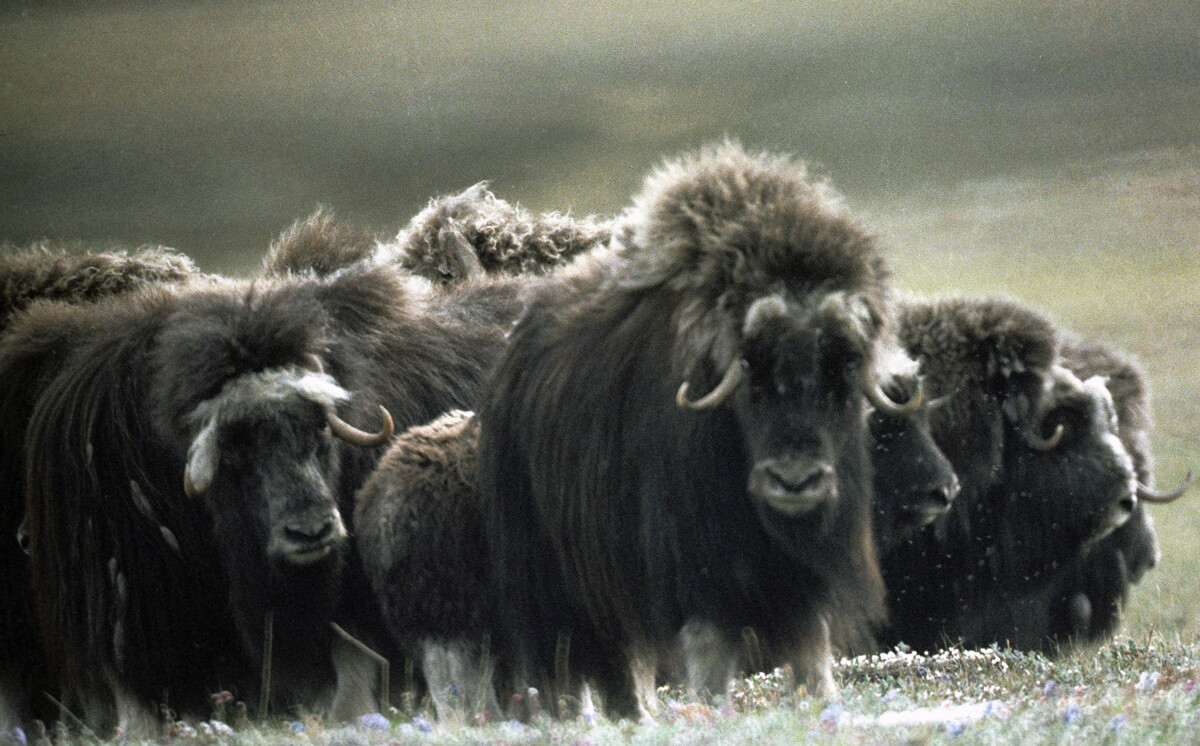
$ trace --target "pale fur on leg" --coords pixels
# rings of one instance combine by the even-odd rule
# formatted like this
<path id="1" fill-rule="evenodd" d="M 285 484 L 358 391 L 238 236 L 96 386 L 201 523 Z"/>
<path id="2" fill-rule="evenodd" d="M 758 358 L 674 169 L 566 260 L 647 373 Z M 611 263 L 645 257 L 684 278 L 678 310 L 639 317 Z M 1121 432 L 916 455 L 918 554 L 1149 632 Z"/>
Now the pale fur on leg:
<path id="1" fill-rule="evenodd" d="M 691 697 L 702 700 L 725 696 L 729 691 L 736 671 L 737 659 L 735 648 L 712 623 L 697 619 L 686 622 L 678 634 L 678 638 L 686 674 L 687 689 Z"/>

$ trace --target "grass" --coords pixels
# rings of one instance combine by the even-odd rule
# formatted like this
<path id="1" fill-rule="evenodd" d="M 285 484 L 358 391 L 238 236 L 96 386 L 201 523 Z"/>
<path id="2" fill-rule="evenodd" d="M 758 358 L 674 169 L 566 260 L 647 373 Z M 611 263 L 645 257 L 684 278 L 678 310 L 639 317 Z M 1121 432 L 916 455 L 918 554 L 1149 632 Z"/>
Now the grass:
<path id="1" fill-rule="evenodd" d="M 651 722 L 612 721 L 587 710 L 569 719 L 544 718 L 530 723 L 482 721 L 470 724 L 433 723 L 429 715 L 368 716 L 355 725 L 330 727 L 314 716 L 264 723 L 233 730 L 216 723 L 178 724 L 159 740 L 177 744 L 248 746 L 398 746 L 404 744 L 715 744 L 810 743 L 830 744 L 939 743 L 973 744 L 1006 743 L 1194 743 L 1200 736 L 1200 646 L 1120 638 L 1108 646 L 1057 660 L 993 648 L 980 651 L 950 651 L 927 657 L 903 651 L 839 662 L 837 670 L 842 692 L 830 701 L 809 697 L 784 670 L 740 680 L 728 701 L 718 707 L 687 703 L 678 693 L 660 689 L 661 715 Z M 91 744 L 95 739 L 70 739 Z"/>

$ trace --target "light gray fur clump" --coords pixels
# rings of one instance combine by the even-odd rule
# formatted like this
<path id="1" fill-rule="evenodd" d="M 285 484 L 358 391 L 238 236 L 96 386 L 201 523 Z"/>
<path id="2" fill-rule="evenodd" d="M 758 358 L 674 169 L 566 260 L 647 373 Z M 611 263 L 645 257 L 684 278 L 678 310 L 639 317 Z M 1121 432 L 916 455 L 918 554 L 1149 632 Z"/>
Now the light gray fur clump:
<path id="1" fill-rule="evenodd" d="M 576 217 L 555 212 L 536 215 L 495 196 L 481 182 L 457 194 L 435 198 L 402 229 L 393 243 L 384 249 L 399 266 L 434 282 L 452 284 L 479 272 L 513 274 L 542 273 L 563 263 L 570 257 L 607 242 L 611 234 L 610 222 L 593 217 Z"/>

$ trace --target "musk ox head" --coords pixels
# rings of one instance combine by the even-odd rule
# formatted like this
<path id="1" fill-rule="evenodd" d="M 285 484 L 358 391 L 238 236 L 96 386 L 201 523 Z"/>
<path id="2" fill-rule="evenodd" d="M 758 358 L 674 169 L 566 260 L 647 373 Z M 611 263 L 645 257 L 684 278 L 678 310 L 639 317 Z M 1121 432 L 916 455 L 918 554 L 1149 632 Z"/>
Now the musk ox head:
<path id="1" fill-rule="evenodd" d="M 667 162 L 647 179 L 645 189 L 613 229 L 617 253 L 629 263 L 628 282 L 676 299 L 674 365 L 683 380 L 675 401 L 684 410 L 707 411 L 730 402 L 744 434 L 751 464 L 747 488 L 753 499 L 787 517 L 799 516 L 837 501 L 837 464 L 857 426 L 845 428 L 836 425 L 862 417 L 864 395 L 891 412 L 906 411 L 882 394 L 875 364 L 884 326 L 884 267 L 868 235 L 848 215 L 834 189 L 810 178 L 806 165 L 786 156 L 746 153 L 738 144 L 727 142 Z"/>
<path id="2" fill-rule="evenodd" d="M 1073 553 L 1107 535 L 1128 521 L 1137 506 L 1138 485 L 1133 462 L 1117 434 L 1117 419 L 1111 395 L 1100 376 L 1083 381 L 1064 368 L 1055 365 L 1046 384 L 1046 392 L 1017 432 L 1020 436 L 1007 453 L 1005 469 L 1011 499 L 1006 507 L 1005 525 L 1023 524 L 1025 532 L 1038 535 L 1037 542 L 1054 541 Z M 1054 552 L 1052 544 L 1044 550 Z"/>
<path id="3" fill-rule="evenodd" d="M 362 447 L 381 445 L 392 435 L 392 421 L 381 407 L 384 424 L 379 433 L 366 433 L 347 424 L 336 415 L 335 408 L 351 396 L 324 372 L 318 358 L 309 355 L 303 365 L 290 365 L 242 375 L 227 382 L 218 395 L 199 404 L 187 417 L 195 435 L 190 444 L 182 484 L 188 497 L 205 499 L 219 521 L 239 521 L 241 529 L 254 532 L 271 559 L 299 566 L 320 561 L 342 546 L 348 534 L 336 500 L 338 454 L 332 443 L 335 436 Z"/>
<path id="4" fill-rule="evenodd" d="M 932 437 L 929 422 L 930 413 L 949 401 L 953 393 L 933 399 L 923 399 L 920 407 L 907 416 L 899 416 L 874 407 L 867 417 L 873 472 L 874 512 L 874 535 L 881 554 L 887 552 L 892 546 L 951 510 L 960 489 L 959 481 L 950 462 Z M 916 397 L 920 386 L 916 362 L 911 362 L 909 366 L 901 366 L 896 376 L 883 387 L 890 399 L 908 401 Z"/>
<path id="5" fill-rule="evenodd" d="M 915 413 L 921 404 L 919 390 L 905 404 L 897 404 L 882 392 L 873 358 L 879 322 L 862 298 L 839 292 L 802 299 L 779 292 L 754 300 L 745 316 L 738 354 L 727 366 L 721 379 L 711 391 L 693 402 L 689 397 L 690 381 L 684 381 L 677 392 L 677 405 L 686 410 L 705 411 L 730 402 L 744 435 L 751 463 L 746 491 L 757 501 L 785 516 L 796 517 L 837 503 L 838 495 L 837 467 L 862 416 L 864 400 L 870 400 L 885 416 L 902 417 Z"/>

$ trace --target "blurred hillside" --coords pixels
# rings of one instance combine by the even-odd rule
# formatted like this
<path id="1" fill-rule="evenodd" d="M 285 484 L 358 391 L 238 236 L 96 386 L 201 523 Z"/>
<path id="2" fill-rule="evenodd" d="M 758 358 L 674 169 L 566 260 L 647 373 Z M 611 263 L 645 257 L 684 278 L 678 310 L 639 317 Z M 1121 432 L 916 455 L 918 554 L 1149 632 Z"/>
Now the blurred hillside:
<path id="1" fill-rule="evenodd" d="M 273 234 L 320 203 L 380 230 L 394 230 L 430 197 L 487 179 L 499 195 L 537 210 L 619 211 L 647 168 L 668 153 L 731 134 L 749 145 L 797 152 L 816 162 L 859 205 L 891 204 L 918 190 L 1134 152 L 1200 143 L 1200 18 L 1193 0 L 1070 3 L 865 1 L 728 3 L 536 2 L 519 3 L 281 2 L 15 2 L 0 10 L 0 238 L 22 243 L 42 237 L 170 245 L 193 254 L 207 270 L 248 272 Z"/>

